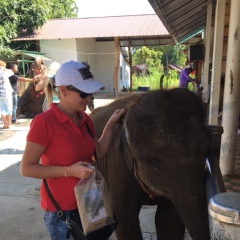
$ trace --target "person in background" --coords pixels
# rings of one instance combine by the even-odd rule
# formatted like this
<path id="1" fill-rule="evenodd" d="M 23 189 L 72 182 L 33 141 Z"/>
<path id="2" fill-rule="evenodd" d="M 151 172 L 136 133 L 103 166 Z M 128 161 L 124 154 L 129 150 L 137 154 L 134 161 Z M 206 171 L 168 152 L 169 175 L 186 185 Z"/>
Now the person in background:
<path id="1" fill-rule="evenodd" d="M 47 68 L 44 64 L 44 62 L 42 58 L 41 57 L 37 57 L 32 64 L 30 69 L 29 76 L 34 79 L 34 82 L 29 84 L 28 86 L 18 100 L 17 115 L 17 117 L 21 114 L 25 115 L 28 118 L 32 118 L 36 116 L 38 114 L 43 112 L 42 106 L 45 98 L 45 93 L 44 89 L 45 89 L 49 82 L 49 79 L 47 75 Z"/>
<path id="2" fill-rule="evenodd" d="M 0 106 L 1 116 L 3 123 L 3 129 L 8 129 L 11 127 L 12 119 L 12 92 L 13 92 L 9 79 L 9 77 L 13 75 L 13 73 L 11 70 L 7 69 L 6 68 L 6 64 L 4 61 L 0 60 Z"/>
<path id="3" fill-rule="evenodd" d="M 179 87 L 182 88 L 188 88 L 188 84 L 189 82 L 193 82 L 196 80 L 192 78 L 188 75 L 193 71 L 193 68 L 192 67 L 188 67 L 186 68 L 180 73 L 179 80 Z"/>
<path id="4" fill-rule="evenodd" d="M 40 57 L 36 57 L 34 60 L 34 61 L 31 65 L 29 73 L 29 77 L 32 78 L 38 78 L 40 76 L 47 75 L 48 71 L 47 67 L 45 65 L 44 60 Z"/>
<path id="5" fill-rule="evenodd" d="M 18 81 L 23 82 L 29 82 L 34 83 L 35 81 L 35 79 L 25 78 L 18 75 L 17 76 L 18 70 L 18 65 L 16 64 L 10 64 L 9 68 L 13 71 L 14 74 L 10 77 L 9 78 L 11 85 L 13 89 L 12 97 L 13 105 L 12 119 L 12 123 L 16 123 L 16 115 L 18 100 Z"/>
<path id="6" fill-rule="evenodd" d="M 108 150 L 112 136 L 113 129 L 122 115 L 125 113 L 125 109 L 117 109 L 111 116 L 104 129 L 101 138 L 97 139 L 95 132 L 93 123 L 90 118 L 85 112 L 93 93 L 104 86 L 93 79 L 93 75 L 90 71 L 90 67 L 85 65 L 82 62 L 70 61 L 62 64 L 58 69 L 51 85 L 53 93 L 58 95 L 59 99 L 59 103 L 51 103 L 49 109 L 38 115 L 32 120 L 27 138 L 26 146 L 23 155 L 21 165 L 21 172 L 23 176 L 41 179 L 46 179 L 51 192 L 67 219 L 69 219 L 72 213 L 77 212 L 77 204 L 74 192 L 74 187 L 80 179 L 85 179 L 89 178 L 94 169 L 87 167 L 92 164 L 92 160 L 95 150 L 98 157 L 98 161 L 101 161 Z M 44 218 L 47 229 L 51 239 L 63 240 L 67 239 L 68 229 L 66 223 L 59 218 L 56 210 L 50 199 L 42 182 L 40 191 L 41 201 L 41 206 L 44 211 Z"/>

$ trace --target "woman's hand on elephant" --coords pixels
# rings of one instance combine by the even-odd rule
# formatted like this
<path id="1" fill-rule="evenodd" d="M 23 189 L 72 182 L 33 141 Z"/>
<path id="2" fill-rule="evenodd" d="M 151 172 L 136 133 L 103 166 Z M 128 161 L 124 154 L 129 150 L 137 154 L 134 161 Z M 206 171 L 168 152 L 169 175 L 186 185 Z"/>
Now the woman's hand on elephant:
<path id="1" fill-rule="evenodd" d="M 76 177 L 81 179 L 85 179 L 89 178 L 94 170 L 94 169 L 88 167 L 92 165 L 86 162 L 84 162 L 80 161 L 72 165 L 65 168 L 66 174 L 68 176 Z"/>
<path id="2" fill-rule="evenodd" d="M 96 150 L 98 158 L 98 160 L 103 159 L 103 158 L 106 154 L 109 147 L 112 136 L 112 132 L 115 125 L 119 120 L 122 115 L 126 112 L 126 108 L 122 108 L 124 109 L 117 109 L 111 116 L 105 126 L 103 130 L 103 132 L 99 140 L 97 140 L 96 136 L 94 140 L 95 142 Z"/>
<path id="3" fill-rule="evenodd" d="M 122 108 L 124 109 L 119 109 L 115 110 L 115 111 L 112 115 L 108 121 L 107 125 L 111 125 L 114 126 L 120 118 L 126 111 L 126 108 Z"/>

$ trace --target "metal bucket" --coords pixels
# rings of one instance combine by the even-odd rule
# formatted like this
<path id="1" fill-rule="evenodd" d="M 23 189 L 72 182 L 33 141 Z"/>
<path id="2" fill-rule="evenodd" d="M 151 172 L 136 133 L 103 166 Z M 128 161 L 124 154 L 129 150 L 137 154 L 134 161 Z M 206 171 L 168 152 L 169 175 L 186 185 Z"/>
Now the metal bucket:
<path id="1" fill-rule="evenodd" d="M 236 192 L 225 192 L 217 194 L 210 199 L 208 211 L 209 211 L 209 215 L 211 238 L 213 240 L 240 240 L 240 193 Z"/>

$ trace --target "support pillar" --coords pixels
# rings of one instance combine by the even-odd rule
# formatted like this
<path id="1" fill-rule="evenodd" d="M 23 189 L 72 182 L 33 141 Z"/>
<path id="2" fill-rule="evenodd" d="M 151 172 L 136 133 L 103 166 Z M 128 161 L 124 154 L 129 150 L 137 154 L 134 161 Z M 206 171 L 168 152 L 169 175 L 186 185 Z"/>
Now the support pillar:
<path id="1" fill-rule="evenodd" d="M 115 51 L 114 69 L 113 79 L 113 83 L 114 91 L 115 96 L 118 96 L 118 77 L 119 63 L 120 59 L 119 61 L 120 54 L 118 53 L 120 52 L 119 47 L 119 41 L 118 37 L 114 37 Z"/>
<path id="2" fill-rule="evenodd" d="M 205 36 L 205 54 L 204 67 L 203 76 L 203 80 L 201 83 L 202 88 L 203 86 L 202 99 L 204 103 L 208 103 L 209 99 L 208 82 L 209 84 L 209 72 L 210 54 L 211 39 L 212 17 L 212 3 L 211 1 L 208 5 L 207 10 L 207 18 Z"/>
<path id="3" fill-rule="evenodd" d="M 209 115 L 209 124 L 213 125 L 217 125 L 218 123 L 219 106 L 220 90 L 220 86 L 222 59 L 223 43 L 224 25 L 225 13 L 225 9 L 226 1 L 224 0 L 217 0 L 216 10 L 214 36 L 213 60 L 212 67 L 212 71 L 211 92 L 210 98 Z"/>
<path id="4" fill-rule="evenodd" d="M 221 171 L 223 175 L 230 175 L 234 174 L 236 153 L 237 145 L 237 138 L 238 122 L 240 102 L 240 20 L 239 16 L 240 10 L 240 0 L 231 0 L 230 20 L 229 27 L 228 41 L 227 58 L 225 80 L 223 108 L 222 124 L 224 132 L 222 136 L 221 144 L 220 161 L 220 165 Z"/>

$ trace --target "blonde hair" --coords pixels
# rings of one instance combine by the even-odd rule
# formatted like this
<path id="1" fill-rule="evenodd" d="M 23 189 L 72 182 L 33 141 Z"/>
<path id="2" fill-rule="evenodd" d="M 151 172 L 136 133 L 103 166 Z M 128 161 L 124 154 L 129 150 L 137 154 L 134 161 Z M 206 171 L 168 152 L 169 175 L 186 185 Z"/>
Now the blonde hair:
<path id="1" fill-rule="evenodd" d="M 0 60 L 0 66 L 4 67 L 5 69 L 6 67 L 6 63 L 4 61 Z"/>
<path id="2" fill-rule="evenodd" d="M 49 75 L 52 75 L 52 77 L 49 77 L 50 81 L 45 90 L 45 98 L 43 110 L 45 111 L 46 110 L 50 107 L 50 105 L 53 101 L 54 96 L 55 96 L 60 99 L 60 95 L 58 91 L 58 89 L 55 85 L 55 75 L 57 71 L 60 66 L 60 64 L 59 63 L 54 61 L 54 62 L 51 63 L 48 70 Z"/>
<path id="3" fill-rule="evenodd" d="M 47 86 L 45 90 L 45 100 L 43 105 L 43 109 L 45 112 L 48 108 L 49 110 L 50 105 L 53 101 L 53 97 L 56 96 L 59 98 L 60 98 L 60 95 L 58 91 L 57 92 L 57 87 L 55 85 L 55 80 L 54 76 L 50 78 L 50 81 Z"/>

